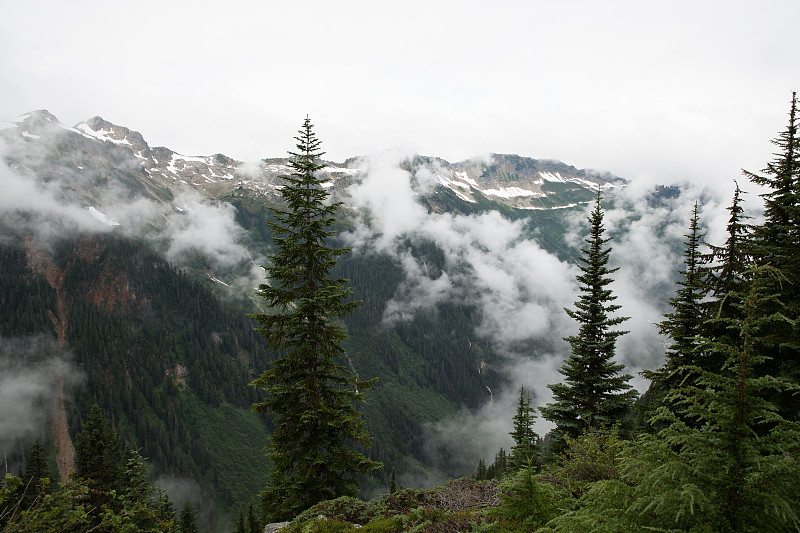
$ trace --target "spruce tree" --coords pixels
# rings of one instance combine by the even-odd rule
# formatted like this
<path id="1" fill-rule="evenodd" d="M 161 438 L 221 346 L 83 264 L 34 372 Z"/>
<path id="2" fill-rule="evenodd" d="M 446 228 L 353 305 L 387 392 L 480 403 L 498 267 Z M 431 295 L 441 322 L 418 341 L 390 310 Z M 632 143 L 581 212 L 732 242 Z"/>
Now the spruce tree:
<path id="1" fill-rule="evenodd" d="M 42 481 L 50 478 L 49 469 L 47 465 L 46 450 L 37 438 L 32 446 L 28 450 L 24 473 L 22 477 L 24 494 L 24 498 L 22 504 L 23 508 L 27 508 L 34 504 L 37 499 L 44 495 L 48 490 L 48 486 L 42 486 Z"/>
<path id="2" fill-rule="evenodd" d="M 591 483 L 575 505 L 548 524 L 542 531 L 623 531 L 627 532 L 666 531 L 750 532 L 777 533 L 800 530 L 800 424 L 783 418 L 769 398 L 774 390 L 799 391 L 797 386 L 776 377 L 760 376 L 760 367 L 770 359 L 759 352 L 760 336 L 786 317 L 779 315 L 763 316 L 758 309 L 774 299 L 760 292 L 769 284 L 766 278 L 781 275 L 775 268 L 751 266 L 747 274 L 751 280 L 735 298 L 737 312 L 729 317 L 711 318 L 730 332 L 724 341 L 702 336 L 698 339 L 705 353 L 719 353 L 725 362 L 718 370 L 705 370 L 697 366 L 685 366 L 681 371 L 696 374 L 693 385 L 671 390 L 669 400 L 660 408 L 658 418 L 663 427 L 657 435 L 642 434 L 636 442 L 621 447 L 602 463 L 620 462 L 617 475 Z M 688 424 L 673 408 L 677 405 L 701 424 Z M 588 470 L 582 467 L 577 471 L 582 474 Z"/>
<path id="3" fill-rule="evenodd" d="M 552 447 L 558 452 L 563 446 L 563 436 L 575 438 L 586 431 L 612 425 L 623 418 L 631 406 L 637 395 L 629 383 L 632 375 L 621 373 L 625 366 L 613 361 L 617 338 L 627 332 L 610 329 L 625 321 L 628 317 L 610 316 L 621 307 L 612 303 L 616 298 L 607 287 L 612 281 L 610 275 L 618 270 L 607 267 L 611 248 L 604 245 L 611 239 L 604 238 L 603 213 L 600 203 L 601 197 L 598 191 L 595 207 L 588 218 L 590 229 L 586 248 L 582 248 L 579 267 L 581 273 L 576 277 L 581 294 L 575 304 L 576 310 L 565 309 L 568 315 L 579 323 L 579 334 L 565 338 L 571 346 L 571 354 L 559 370 L 564 377 L 563 383 L 547 385 L 553 392 L 553 402 L 540 409 L 543 417 L 556 424 Z"/>
<path id="4" fill-rule="evenodd" d="M 726 241 L 722 246 L 708 245 L 711 251 L 704 258 L 704 262 L 712 264 L 706 271 L 707 278 L 705 282 L 709 298 L 712 303 L 711 308 L 715 314 L 724 313 L 729 306 L 724 302 L 726 295 L 739 292 L 742 288 L 745 281 L 745 273 L 750 263 L 752 253 L 751 238 L 751 226 L 746 222 L 751 218 L 744 214 L 744 210 L 741 204 L 743 192 L 735 181 L 735 188 L 731 206 L 727 209 L 730 214 L 726 229 L 727 233 Z M 722 311 L 718 308 L 721 304 L 726 304 Z"/>
<path id="5" fill-rule="evenodd" d="M 180 514 L 179 529 L 180 533 L 199 533 L 199 527 L 197 523 L 197 512 L 190 502 L 187 500 L 183 506 Z"/>
<path id="6" fill-rule="evenodd" d="M 508 467 L 508 457 L 504 448 L 500 448 L 496 454 L 493 463 L 486 468 L 485 474 L 483 479 L 501 479 L 505 474 Z"/>
<path id="7" fill-rule="evenodd" d="M 761 195 L 764 199 L 764 223 L 756 228 L 754 236 L 758 245 L 758 257 L 761 263 L 768 263 L 778 268 L 787 269 L 800 264 L 796 251 L 800 242 L 800 137 L 798 133 L 797 94 L 793 93 L 787 129 L 771 142 L 779 148 L 774 158 L 760 174 L 744 171 L 753 182 L 771 189 Z M 800 276 L 800 274 L 789 272 L 792 277 Z M 800 292 L 800 287 L 792 290 Z"/>
<path id="8" fill-rule="evenodd" d="M 174 524 L 175 514 L 170 500 L 162 488 L 155 488 L 147 481 L 147 467 L 144 459 L 137 450 L 126 442 L 123 453 L 123 470 L 117 495 L 123 506 L 122 513 L 128 515 L 131 523 L 139 529 L 131 529 L 137 531 L 145 531 L 168 530 Z"/>
<path id="9" fill-rule="evenodd" d="M 534 467 L 538 464 L 538 436 L 533 429 L 534 420 L 536 416 L 534 410 L 531 406 L 531 400 L 523 386 L 521 386 L 517 409 L 516 413 L 513 418 L 513 423 L 514 427 L 510 434 L 515 443 L 511 449 L 510 462 L 512 467 L 517 470 L 524 468 L 530 465 Z"/>
<path id="10" fill-rule="evenodd" d="M 248 533 L 247 527 L 245 521 L 243 510 L 240 507 L 236 525 L 235 533 Z"/>
<path id="11" fill-rule="evenodd" d="M 345 495 L 356 496 L 359 487 L 358 476 L 379 468 L 381 464 L 367 459 L 355 446 L 369 447 L 370 439 L 356 404 L 373 382 L 361 380 L 338 361 L 344 354 L 342 343 L 347 335 L 339 319 L 359 305 L 351 300 L 345 279 L 331 279 L 330 273 L 339 258 L 350 249 L 332 247 L 327 243 L 334 233 L 331 229 L 339 203 L 328 203 L 328 194 L 318 174 L 322 168 L 320 144 L 307 117 L 297 136 L 297 152 L 290 152 L 289 166 L 293 169 L 280 192 L 287 208 L 273 210 L 275 221 L 269 223 L 277 250 L 266 269 L 270 281 L 259 288 L 271 312 L 252 316 L 258 321 L 258 331 L 282 356 L 252 384 L 267 391 L 266 401 L 253 405 L 255 411 L 271 414 L 276 427 L 267 449 L 272 462 L 271 483 L 262 496 L 264 515 L 275 520 L 289 519 L 315 503 Z"/>
<path id="12" fill-rule="evenodd" d="M 684 268 L 680 273 L 679 287 L 675 297 L 668 299 L 673 312 L 666 314 L 666 320 L 659 323 L 659 331 L 671 338 L 672 342 L 667 352 L 665 370 L 671 375 L 679 366 L 700 364 L 702 357 L 697 348 L 698 338 L 702 325 L 703 319 L 701 307 L 705 291 L 705 284 L 700 246 L 704 235 L 700 233 L 699 226 L 698 204 L 695 203 L 689 227 L 689 233 L 685 235 Z M 671 381 L 667 375 L 667 382 Z"/>
<path id="13" fill-rule="evenodd" d="M 154 489 L 147 480 L 147 468 L 145 464 L 144 459 L 137 450 L 132 447 L 129 443 L 126 443 L 123 453 L 123 461 L 124 467 L 122 475 L 121 491 L 123 498 L 132 503 L 137 502 L 149 502 Z"/>
<path id="14" fill-rule="evenodd" d="M 765 292 L 775 297 L 774 301 L 759 311 L 767 315 L 778 311 L 778 301 L 781 306 L 779 310 L 791 319 L 787 323 L 773 325 L 774 329 L 764 336 L 763 341 L 774 348 L 770 355 L 774 357 L 765 371 L 770 374 L 784 376 L 800 384 L 800 135 L 798 131 L 797 95 L 793 92 L 788 126 L 772 143 L 779 148 L 774 158 L 760 174 L 744 172 L 752 181 L 770 189 L 761 195 L 764 199 L 764 222 L 753 229 L 753 252 L 758 265 L 769 265 L 783 271 L 783 279 L 771 278 L 765 288 Z M 800 399 L 796 396 L 782 394 L 779 400 L 784 416 L 795 416 L 800 408 Z"/>
<path id="15" fill-rule="evenodd" d="M 75 476 L 86 480 L 91 490 L 88 496 L 89 503 L 98 508 L 102 505 L 116 505 L 113 498 L 109 493 L 120 488 L 120 482 L 123 478 L 124 471 L 121 461 L 121 444 L 115 431 L 104 417 L 98 405 L 93 403 L 90 411 L 89 418 L 80 433 L 76 436 L 75 449 Z"/>
<path id="16" fill-rule="evenodd" d="M 721 369 L 709 371 L 698 366 L 686 367 L 686 371 L 696 373 L 696 386 L 673 390 L 671 405 L 678 405 L 702 424 L 688 425 L 669 407 L 663 408 L 660 417 L 667 425 L 655 439 L 646 438 L 642 445 L 641 454 L 629 470 L 641 478 L 634 482 L 636 499 L 629 510 L 659 526 L 670 521 L 683 530 L 704 526 L 717 531 L 788 531 L 800 527 L 800 467 L 796 458 L 800 452 L 800 424 L 784 419 L 770 399 L 775 391 L 799 392 L 800 387 L 773 376 L 763 375 L 761 368 L 771 358 L 763 354 L 761 336 L 774 328 L 776 322 L 786 322 L 786 317 L 779 313 L 764 316 L 759 309 L 776 304 L 775 298 L 761 292 L 773 282 L 769 278 L 782 276 L 776 268 L 754 266 L 748 272 L 752 280 L 734 299 L 738 312 L 730 317 L 712 318 L 731 332 L 726 339 L 702 338 L 703 349 L 711 353 L 717 352 L 725 361 Z"/>
<path id="17" fill-rule="evenodd" d="M 246 522 L 248 531 L 252 533 L 256 533 L 262 531 L 263 527 L 261 524 L 259 519 L 256 514 L 255 508 L 252 502 L 249 504 Z"/>
<path id="18" fill-rule="evenodd" d="M 668 300 L 673 311 L 665 315 L 666 320 L 658 324 L 659 332 L 669 337 L 671 341 L 665 355 L 665 361 L 661 368 L 653 372 L 646 371 L 642 374 L 653 381 L 649 391 L 652 401 L 651 409 L 658 406 L 668 391 L 690 382 L 693 377 L 684 375 L 678 370 L 687 365 L 706 365 L 707 361 L 698 347 L 698 340 L 705 320 L 704 297 L 707 290 L 705 260 L 700 248 L 703 236 L 699 229 L 698 203 L 695 203 L 684 245 L 684 268 L 679 273 L 681 278 L 676 282 L 679 286 L 675 296 Z"/>
<path id="19" fill-rule="evenodd" d="M 488 479 L 487 474 L 487 468 L 485 462 L 482 457 L 479 461 L 476 471 L 473 477 L 477 480 L 483 480 Z"/>
<path id="20" fill-rule="evenodd" d="M 737 339 L 724 324 L 723 319 L 742 318 L 737 315 L 741 306 L 736 300 L 744 291 L 749 279 L 749 273 L 753 263 L 752 228 L 747 222 L 750 217 L 746 216 L 741 204 L 743 192 L 736 183 L 731 205 L 728 209 L 730 214 L 727 226 L 727 238 L 722 246 L 709 245 L 710 251 L 703 259 L 709 265 L 705 272 L 706 297 L 703 302 L 706 320 L 702 328 L 702 335 L 707 338 L 712 338 L 719 342 L 735 343 Z M 706 370 L 719 372 L 724 362 L 718 352 L 706 354 L 708 360 L 702 367 Z"/>

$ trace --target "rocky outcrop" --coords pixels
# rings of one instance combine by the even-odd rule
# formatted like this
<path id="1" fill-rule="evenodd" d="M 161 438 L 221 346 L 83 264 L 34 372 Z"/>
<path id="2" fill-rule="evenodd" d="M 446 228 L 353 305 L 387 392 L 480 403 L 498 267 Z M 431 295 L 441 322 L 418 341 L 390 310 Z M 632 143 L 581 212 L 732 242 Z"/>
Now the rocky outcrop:
<path id="1" fill-rule="evenodd" d="M 274 533 L 279 531 L 285 528 L 289 525 L 289 522 L 282 522 L 276 523 L 267 524 L 264 529 L 264 533 Z"/>

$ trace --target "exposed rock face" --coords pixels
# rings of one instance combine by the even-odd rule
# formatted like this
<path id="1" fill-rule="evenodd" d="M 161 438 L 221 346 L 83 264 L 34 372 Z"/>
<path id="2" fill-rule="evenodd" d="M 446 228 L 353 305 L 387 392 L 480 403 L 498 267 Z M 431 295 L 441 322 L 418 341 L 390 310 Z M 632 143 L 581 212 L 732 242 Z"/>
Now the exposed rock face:
<path id="1" fill-rule="evenodd" d="M 264 529 L 264 533 L 273 533 L 281 530 L 285 528 L 289 525 L 289 522 L 282 522 L 276 523 L 267 524 Z"/>
<path id="2" fill-rule="evenodd" d="M 64 272 L 54 265 L 44 252 L 33 245 L 31 241 L 26 241 L 26 255 L 29 268 L 33 271 L 43 275 L 56 294 L 56 311 L 48 311 L 57 336 L 58 348 L 58 356 L 60 360 L 66 345 L 66 335 L 68 320 L 66 295 L 63 288 Z M 63 373 L 56 375 L 51 420 L 54 447 L 56 454 L 56 462 L 59 478 L 63 482 L 69 479 L 69 475 L 74 471 L 75 450 L 69 434 L 64 397 L 64 389 L 65 381 Z M 65 368 L 59 364 L 59 369 Z"/>

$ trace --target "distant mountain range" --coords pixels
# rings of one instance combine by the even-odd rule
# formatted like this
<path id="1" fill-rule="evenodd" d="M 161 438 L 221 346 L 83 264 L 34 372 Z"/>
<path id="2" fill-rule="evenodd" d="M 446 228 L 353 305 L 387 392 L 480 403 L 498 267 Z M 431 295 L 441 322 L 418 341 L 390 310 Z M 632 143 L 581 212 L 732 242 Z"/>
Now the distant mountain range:
<path id="1" fill-rule="evenodd" d="M 221 154 L 194 156 L 181 155 L 166 147 L 151 147 L 139 132 L 109 122 L 97 116 L 71 127 L 64 126 L 47 110 L 31 112 L 5 124 L 0 134 L 12 147 L 11 166 L 24 171 L 41 171 L 40 165 L 30 155 L 43 149 L 54 155 L 69 151 L 70 159 L 61 161 L 63 177 L 76 172 L 88 174 L 104 171 L 107 179 L 136 180 L 155 200 L 170 201 L 170 192 L 183 185 L 190 185 L 208 197 L 221 198 L 243 188 L 266 198 L 276 198 L 280 176 L 290 173 L 286 158 L 268 158 L 255 163 L 240 162 Z M 451 191 L 464 202 L 474 203 L 481 197 L 501 205 L 519 209 L 554 209 L 568 207 L 590 200 L 596 190 L 624 186 L 625 180 L 607 173 L 577 169 L 560 161 L 534 159 L 515 155 L 493 154 L 487 158 L 451 163 L 440 158 L 419 156 L 405 162 L 406 168 L 437 186 Z M 363 174 L 363 157 L 353 157 L 342 163 L 328 162 L 323 171 L 330 179 L 331 186 L 340 192 Z M 46 164 L 53 165 L 53 159 L 48 157 Z"/>

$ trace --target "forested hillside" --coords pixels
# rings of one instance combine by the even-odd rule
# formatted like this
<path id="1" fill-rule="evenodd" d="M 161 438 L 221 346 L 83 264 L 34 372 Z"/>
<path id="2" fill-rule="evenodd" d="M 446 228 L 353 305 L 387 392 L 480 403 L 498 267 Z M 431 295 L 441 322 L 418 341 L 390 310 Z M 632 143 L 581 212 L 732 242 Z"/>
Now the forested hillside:
<path id="1" fill-rule="evenodd" d="M 50 352 L 32 352 L 15 365 L 33 368 L 53 357 L 66 359 L 74 379 L 66 393 L 68 431 L 75 436 L 86 420 L 92 403 L 98 403 L 123 440 L 130 441 L 151 464 L 158 478 L 196 481 L 194 498 L 204 498 L 211 519 L 216 520 L 215 499 L 221 513 L 231 513 L 247 502 L 263 484 L 268 465 L 261 449 L 270 431 L 264 420 L 248 412 L 251 404 L 259 398 L 256 389 L 248 386 L 254 370 L 265 367 L 270 356 L 262 339 L 254 333 L 251 321 L 242 310 L 222 304 L 206 286 L 180 272 L 143 243 L 108 235 L 83 235 L 58 242 L 51 255 L 18 241 L 2 246 L 0 333 L 4 339 L 39 339 L 34 345 L 52 346 Z M 64 351 L 56 350 L 55 312 L 63 316 Z M 47 438 L 46 427 L 36 429 L 40 437 Z M 41 343 L 41 337 L 51 338 L 53 343 Z M 31 444 L 24 441 L 18 452 Z M 10 454 L 12 464 L 20 457 Z"/>

